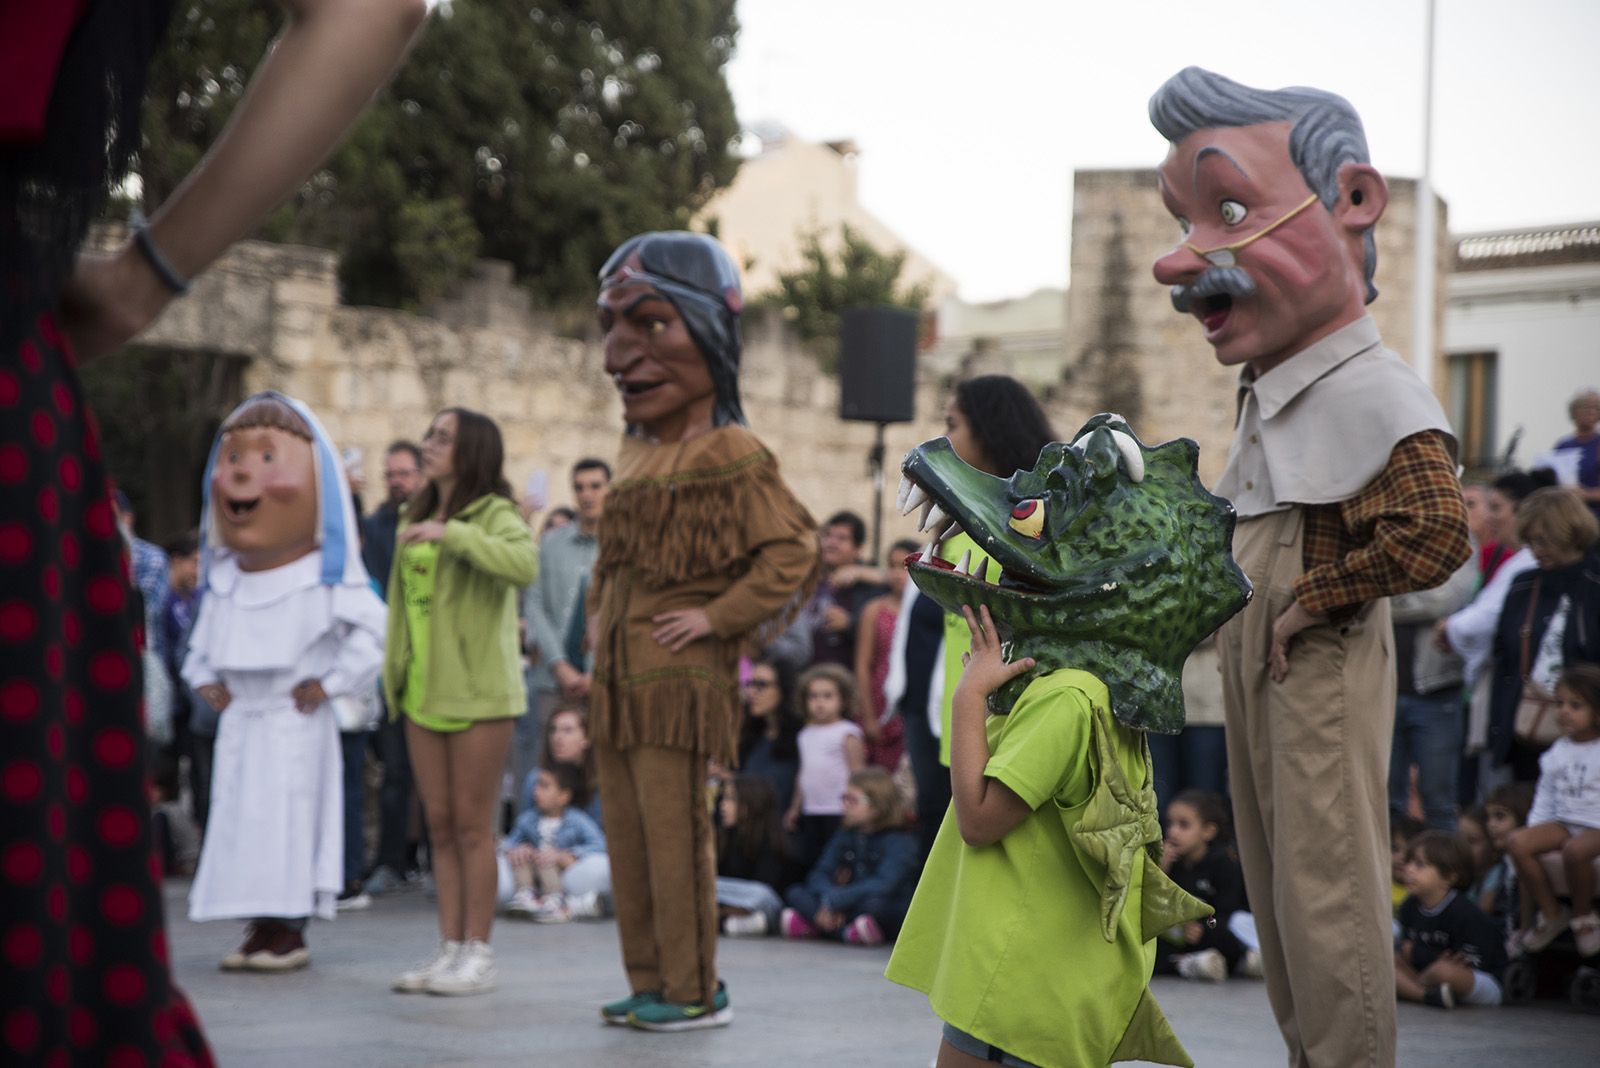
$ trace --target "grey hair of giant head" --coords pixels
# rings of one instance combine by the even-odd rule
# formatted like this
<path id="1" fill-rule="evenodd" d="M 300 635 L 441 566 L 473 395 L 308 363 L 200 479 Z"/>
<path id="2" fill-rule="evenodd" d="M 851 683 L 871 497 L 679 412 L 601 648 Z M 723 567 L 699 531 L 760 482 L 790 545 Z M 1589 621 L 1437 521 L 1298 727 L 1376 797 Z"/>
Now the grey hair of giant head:
<path id="1" fill-rule="evenodd" d="M 1292 123 L 1289 145 L 1290 159 L 1325 208 L 1332 212 L 1339 195 L 1339 170 L 1345 163 L 1371 163 L 1362 122 L 1350 103 L 1338 95 L 1314 88 L 1290 87 L 1278 90 L 1257 90 L 1193 65 L 1170 77 L 1149 100 L 1149 116 L 1154 127 L 1174 146 L 1198 130 L 1282 122 Z M 1364 270 L 1367 304 L 1378 296 L 1373 281 L 1376 265 L 1375 238 L 1370 228 L 1364 236 Z"/>

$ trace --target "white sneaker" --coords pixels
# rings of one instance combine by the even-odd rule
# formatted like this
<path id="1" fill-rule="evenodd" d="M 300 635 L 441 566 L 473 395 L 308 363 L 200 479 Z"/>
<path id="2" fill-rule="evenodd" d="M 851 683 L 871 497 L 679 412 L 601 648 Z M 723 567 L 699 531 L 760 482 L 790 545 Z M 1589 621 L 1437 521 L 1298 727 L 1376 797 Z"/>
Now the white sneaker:
<path id="1" fill-rule="evenodd" d="M 358 885 L 335 898 L 336 911 L 343 912 L 369 909 L 372 904 L 372 896 Z"/>
<path id="2" fill-rule="evenodd" d="M 722 927 L 724 934 L 733 937 L 760 937 L 768 934 L 769 927 L 766 915 L 757 911 L 741 915 L 729 915 L 724 919 Z"/>
<path id="3" fill-rule="evenodd" d="M 575 919 L 590 919 L 601 918 L 605 916 L 605 903 L 600 894 L 594 890 L 581 894 L 567 896 L 566 900 L 571 917 Z"/>
<path id="4" fill-rule="evenodd" d="M 418 993 L 427 991 L 432 981 L 437 977 L 444 974 L 450 969 L 461 950 L 462 943 L 455 941 L 441 941 L 436 956 L 426 963 L 402 973 L 391 983 L 391 989 L 396 992 L 409 993 Z"/>
<path id="5" fill-rule="evenodd" d="M 560 894 L 551 894 L 544 897 L 538 910 L 534 912 L 532 917 L 535 922 L 543 924 L 565 923 L 571 921 L 572 913 L 564 896 Z"/>
<path id="6" fill-rule="evenodd" d="M 506 905 L 505 910 L 508 915 L 523 917 L 531 917 L 541 906 L 541 900 L 531 887 L 524 887 L 516 890 L 510 902 Z"/>
<path id="7" fill-rule="evenodd" d="M 1600 953 L 1600 918 L 1593 910 L 1582 916 L 1574 917 L 1570 922 L 1570 929 L 1574 936 L 1579 955 L 1583 957 L 1590 957 Z"/>
<path id="8" fill-rule="evenodd" d="M 462 945 L 451 966 L 441 974 L 435 976 L 425 988 L 429 994 L 444 996 L 468 996 L 490 992 L 496 989 L 497 972 L 493 949 L 486 943 L 479 940 L 471 940 Z"/>
<path id="9" fill-rule="evenodd" d="M 1220 952 L 1214 949 L 1209 949 L 1176 957 L 1174 962 L 1180 976 L 1187 979 L 1220 983 L 1227 979 L 1228 971 L 1225 959 Z"/>
<path id="10" fill-rule="evenodd" d="M 1245 978 L 1260 979 L 1264 978 L 1263 963 L 1260 953 L 1255 949 L 1247 950 L 1238 967 L 1237 974 Z"/>

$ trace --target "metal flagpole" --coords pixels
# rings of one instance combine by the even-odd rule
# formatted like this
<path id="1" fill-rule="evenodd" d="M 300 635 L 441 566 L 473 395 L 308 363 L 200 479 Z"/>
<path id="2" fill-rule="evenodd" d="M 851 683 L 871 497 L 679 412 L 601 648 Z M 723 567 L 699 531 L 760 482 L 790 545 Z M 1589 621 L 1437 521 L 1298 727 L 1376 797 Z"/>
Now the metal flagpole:
<path id="1" fill-rule="evenodd" d="M 1431 181 L 1432 121 L 1433 105 L 1433 70 L 1435 35 L 1435 0 L 1426 0 L 1426 16 L 1424 50 L 1423 151 L 1421 172 L 1416 184 L 1415 254 L 1412 347 L 1413 365 L 1417 373 L 1431 389 L 1434 385 L 1436 254 L 1436 219 Z"/>

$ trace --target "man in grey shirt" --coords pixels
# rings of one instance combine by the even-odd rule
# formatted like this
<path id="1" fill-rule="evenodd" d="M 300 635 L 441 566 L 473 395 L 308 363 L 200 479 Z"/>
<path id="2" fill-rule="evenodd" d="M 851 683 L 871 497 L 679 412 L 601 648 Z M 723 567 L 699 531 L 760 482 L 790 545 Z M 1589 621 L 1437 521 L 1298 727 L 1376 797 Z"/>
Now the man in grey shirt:
<path id="1" fill-rule="evenodd" d="M 561 699 L 585 699 L 590 688 L 590 673 L 570 660 L 567 643 L 570 626 L 598 554 L 597 530 L 611 476 L 610 466 L 597 458 L 581 459 L 573 468 L 571 480 L 577 521 L 550 531 L 540 540 L 538 578 L 524 591 L 521 611 L 526 623 L 526 646 L 533 665 L 528 682 L 531 714 L 520 718 L 510 760 L 518 809 L 525 803 L 525 779 L 538 763 L 548 717 Z"/>

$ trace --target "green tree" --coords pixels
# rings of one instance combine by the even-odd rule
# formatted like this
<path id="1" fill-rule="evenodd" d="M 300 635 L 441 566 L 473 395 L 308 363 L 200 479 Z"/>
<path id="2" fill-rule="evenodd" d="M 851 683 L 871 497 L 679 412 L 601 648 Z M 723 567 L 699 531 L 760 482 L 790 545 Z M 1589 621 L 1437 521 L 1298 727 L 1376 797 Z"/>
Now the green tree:
<path id="1" fill-rule="evenodd" d="M 831 253 L 824 247 L 822 231 L 809 232 L 802 241 L 803 265 L 793 271 L 779 273 L 776 289 L 760 297 L 761 302 L 781 306 L 803 340 L 814 347 L 826 368 L 832 370 L 836 363 L 840 309 L 861 305 L 888 305 L 922 311 L 931 297 L 929 285 L 920 282 L 901 289 L 900 278 L 907 256 L 905 252 L 882 252 L 848 224 L 841 224 L 837 250 Z"/>
<path id="2" fill-rule="evenodd" d="M 733 0 L 679 0 L 671 5 L 598 0 L 457 0 L 439 8 L 405 66 L 343 148 L 263 230 L 263 237 L 330 247 L 341 253 L 341 283 L 347 301 L 416 307 L 449 288 L 479 255 L 508 260 L 542 304 L 587 301 L 606 253 L 630 235 L 646 229 L 681 228 L 712 193 L 732 180 L 739 161 L 729 149 L 738 127 L 724 73 L 738 33 Z M 226 120 L 281 17 L 271 0 L 192 0 L 175 10 L 168 47 L 153 71 L 140 169 L 147 203 L 159 203 L 200 156 Z"/>

